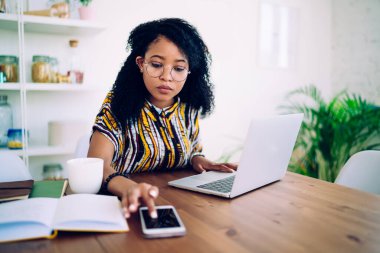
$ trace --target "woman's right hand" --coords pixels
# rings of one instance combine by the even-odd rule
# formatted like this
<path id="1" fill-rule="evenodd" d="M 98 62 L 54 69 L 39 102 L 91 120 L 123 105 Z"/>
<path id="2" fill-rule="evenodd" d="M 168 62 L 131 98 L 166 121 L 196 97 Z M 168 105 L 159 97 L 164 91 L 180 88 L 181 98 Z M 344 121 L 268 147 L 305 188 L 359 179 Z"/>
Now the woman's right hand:
<path id="1" fill-rule="evenodd" d="M 126 218 L 130 217 L 130 214 L 136 212 L 141 203 L 144 203 L 147 207 L 152 218 L 157 218 L 154 202 L 160 193 L 157 187 L 146 183 L 137 183 L 122 176 L 115 176 L 109 182 L 107 188 L 109 192 L 117 196 L 121 197 L 123 210 Z M 115 150 L 113 145 L 109 139 L 99 132 L 95 131 L 92 136 L 88 153 L 88 157 L 95 157 L 102 158 L 104 161 L 103 175 L 105 181 L 110 174 L 116 173 L 114 169 L 111 165 Z"/>
<path id="2" fill-rule="evenodd" d="M 141 203 L 144 203 L 147 207 L 151 217 L 154 219 L 157 218 L 157 213 L 155 207 L 155 199 L 159 196 L 159 191 L 158 187 L 151 185 L 147 183 L 137 183 L 139 184 L 134 184 L 129 187 L 122 195 L 122 206 L 125 218 L 129 218 L 131 213 L 136 212 Z"/>

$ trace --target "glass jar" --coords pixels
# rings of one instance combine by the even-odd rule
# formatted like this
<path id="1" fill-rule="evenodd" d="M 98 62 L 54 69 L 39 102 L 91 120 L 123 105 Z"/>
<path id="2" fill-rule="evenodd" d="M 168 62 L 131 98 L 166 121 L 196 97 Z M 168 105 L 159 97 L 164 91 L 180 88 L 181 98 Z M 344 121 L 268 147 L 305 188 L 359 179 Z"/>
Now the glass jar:
<path id="1" fill-rule="evenodd" d="M 69 49 L 70 55 L 70 61 L 68 75 L 72 84 L 82 84 L 84 75 L 82 63 L 79 54 L 78 47 L 79 41 L 77 40 L 71 40 L 69 41 L 70 51 Z"/>
<path id="2" fill-rule="evenodd" d="M 34 55 L 33 57 L 32 70 L 32 81 L 38 83 L 49 83 L 50 81 L 51 66 L 50 65 L 50 58 L 49 56 L 39 55 Z"/>
<path id="3" fill-rule="evenodd" d="M 23 148 L 22 135 L 22 129 L 9 129 L 8 132 L 8 148 L 11 149 L 21 149 Z"/>
<path id="4" fill-rule="evenodd" d="M 54 163 L 52 164 L 45 164 L 43 167 L 43 179 L 46 180 L 59 180 L 63 179 L 63 169 L 61 165 L 62 164 Z"/>
<path id="5" fill-rule="evenodd" d="M 58 77 L 59 73 L 58 66 L 58 59 L 54 57 L 50 57 L 50 82 L 53 83 L 58 83 Z"/>
<path id="6" fill-rule="evenodd" d="M 0 83 L 5 82 L 18 82 L 18 59 L 16 56 L 8 55 L 0 55 L 0 72 L 1 78 Z"/>
<path id="7" fill-rule="evenodd" d="M 5 95 L 0 95 L 0 147 L 6 147 L 8 142 L 8 136 L 7 138 L 8 130 L 13 127 L 12 126 L 12 111 L 11 107 L 7 102 L 8 97 Z"/>

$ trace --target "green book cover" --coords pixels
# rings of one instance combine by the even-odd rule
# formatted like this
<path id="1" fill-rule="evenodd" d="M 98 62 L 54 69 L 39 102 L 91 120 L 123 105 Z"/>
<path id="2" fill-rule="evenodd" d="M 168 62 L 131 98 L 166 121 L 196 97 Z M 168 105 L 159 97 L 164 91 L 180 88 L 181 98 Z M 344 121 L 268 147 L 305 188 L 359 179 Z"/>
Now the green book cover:
<path id="1" fill-rule="evenodd" d="M 42 197 L 61 198 L 59 197 L 63 196 L 66 190 L 68 184 L 67 180 L 46 180 L 44 181 L 36 181 L 34 182 L 32 190 L 29 196 L 29 198 Z"/>

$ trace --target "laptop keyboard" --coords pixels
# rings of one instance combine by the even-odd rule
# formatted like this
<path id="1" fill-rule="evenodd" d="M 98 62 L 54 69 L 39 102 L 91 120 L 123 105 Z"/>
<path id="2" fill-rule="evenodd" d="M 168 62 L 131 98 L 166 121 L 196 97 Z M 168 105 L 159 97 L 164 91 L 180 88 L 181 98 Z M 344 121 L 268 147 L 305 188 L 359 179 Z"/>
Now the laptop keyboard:
<path id="1" fill-rule="evenodd" d="M 212 182 L 197 186 L 199 188 L 211 190 L 224 193 L 227 193 L 231 191 L 233 182 L 235 177 L 235 175 L 228 177 L 218 180 Z"/>

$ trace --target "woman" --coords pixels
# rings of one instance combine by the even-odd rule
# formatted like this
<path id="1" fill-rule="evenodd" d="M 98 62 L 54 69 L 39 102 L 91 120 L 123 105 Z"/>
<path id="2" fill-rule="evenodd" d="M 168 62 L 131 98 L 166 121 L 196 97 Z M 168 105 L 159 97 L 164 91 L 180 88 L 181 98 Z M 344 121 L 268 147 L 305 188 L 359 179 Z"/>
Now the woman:
<path id="1" fill-rule="evenodd" d="M 141 200 L 146 204 L 152 217 L 158 217 L 153 204 L 159 193 L 158 187 L 145 183 L 136 183 L 128 178 L 128 174 L 146 171 L 171 170 L 191 165 L 194 170 L 200 173 L 209 170 L 216 170 L 226 172 L 232 172 L 236 169 L 236 165 L 227 163 L 218 164 L 207 160 L 202 153 L 202 147 L 199 141 L 199 114 L 205 116 L 210 112 L 213 106 L 212 86 L 209 80 L 209 70 L 210 56 L 206 46 L 195 28 L 183 20 L 171 18 L 157 20 L 141 24 L 132 31 L 128 40 L 128 46 L 131 51 L 119 73 L 112 89 L 108 94 L 95 121 L 88 156 L 102 158 L 104 162 L 104 188 L 113 194 L 122 198 L 123 210 L 127 219 L 137 209 Z"/>

